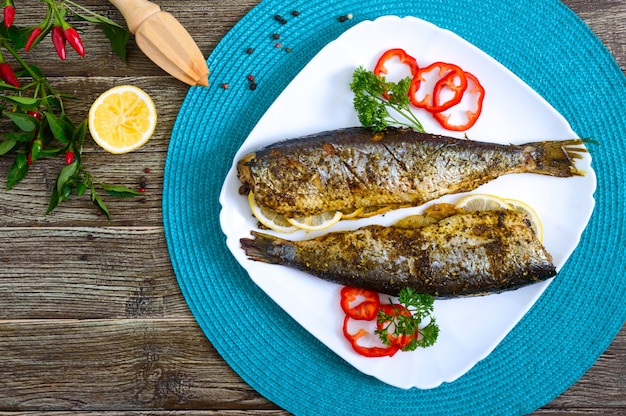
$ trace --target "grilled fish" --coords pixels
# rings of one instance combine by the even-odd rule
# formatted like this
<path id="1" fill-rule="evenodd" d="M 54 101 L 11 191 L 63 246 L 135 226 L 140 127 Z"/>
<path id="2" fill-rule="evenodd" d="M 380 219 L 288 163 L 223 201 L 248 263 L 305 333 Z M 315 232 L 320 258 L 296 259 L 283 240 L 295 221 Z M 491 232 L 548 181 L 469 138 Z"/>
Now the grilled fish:
<path id="1" fill-rule="evenodd" d="M 527 172 L 558 177 L 568 177 L 585 174 L 576 168 L 574 163 L 586 151 L 581 140 L 534 142 L 521 145 L 504 145 L 418 133 L 410 129 L 390 128 L 383 132 L 375 133 L 360 127 L 325 132 L 302 138 L 275 143 L 242 158 L 237 165 L 238 176 L 241 182 L 240 193 L 247 195 L 251 190 L 258 205 L 272 210 L 289 218 L 308 216 L 330 211 L 351 211 L 362 207 L 385 206 L 399 207 L 417 206 L 445 195 L 470 191 L 502 175 Z"/>
<path id="2" fill-rule="evenodd" d="M 300 241 L 289 241 L 263 233 L 252 231 L 253 238 L 241 238 L 241 245 L 247 256 L 252 260 L 295 268 L 335 283 L 364 288 L 396 296 L 403 287 L 412 287 L 418 292 L 442 298 L 498 293 L 550 278 L 556 274 L 551 256 L 537 239 L 526 216 L 515 210 L 487 211 L 463 212 L 449 216 L 435 223 L 417 227 L 405 226 L 366 226 L 353 231 L 334 232 L 312 239 Z"/>

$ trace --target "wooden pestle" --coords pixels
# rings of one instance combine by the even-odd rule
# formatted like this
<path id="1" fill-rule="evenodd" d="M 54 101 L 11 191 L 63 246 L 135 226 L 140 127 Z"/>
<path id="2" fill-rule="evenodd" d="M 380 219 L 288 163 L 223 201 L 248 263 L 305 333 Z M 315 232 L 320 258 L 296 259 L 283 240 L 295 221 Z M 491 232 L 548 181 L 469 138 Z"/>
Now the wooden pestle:
<path id="1" fill-rule="evenodd" d="M 137 45 L 153 62 L 174 77 L 190 85 L 208 86 L 208 77 L 209 71 L 204 57 L 197 45 L 187 31 L 174 16 L 169 13 L 162 11 L 158 5 L 147 0 L 109 0 L 121 12 L 128 26 L 129 31 L 134 34 Z"/>

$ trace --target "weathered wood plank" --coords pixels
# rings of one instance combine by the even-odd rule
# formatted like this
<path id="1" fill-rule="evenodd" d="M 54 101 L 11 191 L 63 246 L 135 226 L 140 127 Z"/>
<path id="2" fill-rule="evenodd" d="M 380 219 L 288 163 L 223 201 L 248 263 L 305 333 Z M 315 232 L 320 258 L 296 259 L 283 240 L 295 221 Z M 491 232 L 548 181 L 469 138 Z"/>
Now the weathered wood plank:
<path id="1" fill-rule="evenodd" d="M 112 227 L 78 228 L 66 229 L 24 228 L 0 230 L 0 319 L 11 320 L 36 319 L 105 319 L 191 317 L 171 267 L 162 227 L 146 228 L 116 228 Z"/>
<path id="2" fill-rule="evenodd" d="M 130 320 L 50 320 L 0 321 L 0 375 L 0 410 L 120 410 L 158 408 L 181 409 L 276 409 L 275 405 L 262 398 L 236 375 L 216 353 L 193 320 L 155 319 L 151 320 L 134 319 Z"/>
<path id="3" fill-rule="evenodd" d="M 183 409 L 276 409 L 276 406 L 259 396 L 231 370 L 210 345 L 193 319 L 132 319 L 128 320 L 48 320 L 0 321 L 0 372 L 3 376 L 0 381 L 0 410 L 33 410 L 44 408 L 51 410 L 120 410 L 154 408 Z M 614 344 L 593 369 L 565 395 L 557 399 L 543 410 L 555 412 L 583 412 L 587 409 L 623 410 L 625 405 L 623 391 L 623 376 L 613 369 L 626 366 L 626 351 L 622 342 Z M 592 380 L 600 373 L 601 384 Z"/>

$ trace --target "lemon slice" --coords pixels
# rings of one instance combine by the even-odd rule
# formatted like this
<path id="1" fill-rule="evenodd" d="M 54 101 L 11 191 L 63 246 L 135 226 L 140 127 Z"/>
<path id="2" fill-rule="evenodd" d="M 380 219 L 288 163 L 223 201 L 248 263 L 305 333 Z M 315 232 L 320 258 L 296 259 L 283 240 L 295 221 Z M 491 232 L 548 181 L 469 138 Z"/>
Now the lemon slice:
<path id="1" fill-rule="evenodd" d="M 489 210 L 510 209 L 509 204 L 502 199 L 492 195 L 484 194 L 472 194 L 463 198 L 456 204 L 456 208 L 463 209 L 468 212 Z"/>
<path id="2" fill-rule="evenodd" d="M 342 213 L 342 218 L 340 219 L 352 219 L 359 218 L 361 214 L 365 209 L 365 207 L 361 207 L 351 211 L 343 212 Z"/>
<path id="3" fill-rule="evenodd" d="M 157 116 L 155 105 L 149 95 L 139 88 L 131 85 L 124 85 L 111 88 L 100 95 L 91 106 L 88 119 L 90 133 L 96 143 L 108 152 L 116 154 L 126 153 L 137 149 L 145 144 L 152 135 L 156 126 Z"/>
<path id="4" fill-rule="evenodd" d="M 258 221 L 269 229 L 283 233 L 290 233 L 294 232 L 298 229 L 290 223 L 282 214 L 279 214 L 270 209 L 260 207 L 255 201 L 253 192 L 250 192 L 248 196 L 248 201 L 253 215 Z"/>
<path id="5" fill-rule="evenodd" d="M 393 208 L 390 206 L 371 206 L 366 208 L 359 214 L 359 218 L 369 218 L 377 215 L 381 215 L 391 210 Z"/>
<path id="6" fill-rule="evenodd" d="M 531 225 L 539 241 L 543 241 L 543 229 L 542 224 L 537 214 L 534 209 L 527 204 L 521 201 L 513 199 L 506 199 L 504 200 L 513 210 L 521 212 L 527 215 L 531 221 Z"/>
<path id="7" fill-rule="evenodd" d="M 308 231 L 318 231 L 326 229 L 339 222 L 342 218 L 342 213 L 339 211 L 334 212 L 330 211 L 317 215 L 295 218 L 288 218 L 287 221 L 297 228 Z"/>

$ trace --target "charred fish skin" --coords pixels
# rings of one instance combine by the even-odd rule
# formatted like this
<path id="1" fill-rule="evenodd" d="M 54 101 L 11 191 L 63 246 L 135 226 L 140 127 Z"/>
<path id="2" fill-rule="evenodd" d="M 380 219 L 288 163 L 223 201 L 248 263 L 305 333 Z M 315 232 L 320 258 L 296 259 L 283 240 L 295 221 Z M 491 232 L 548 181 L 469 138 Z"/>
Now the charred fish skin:
<path id="1" fill-rule="evenodd" d="M 390 128 L 383 132 L 375 133 L 361 126 L 324 132 L 301 138 L 275 143 L 243 158 L 237 164 L 238 177 L 242 183 L 241 194 L 252 191 L 258 204 L 291 218 L 318 214 L 327 211 L 340 211 L 375 206 L 417 206 L 436 199 L 444 195 L 470 191 L 502 175 L 526 172 L 561 177 L 570 177 L 584 174 L 575 168 L 575 162 L 586 151 L 581 140 L 534 142 L 521 145 L 505 145 L 426 134 L 403 128 Z"/>
<path id="2" fill-rule="evenodd" d="M 535 236 L 528 220 L 523 214 L 509 209 L 458 214 L 421 228 L 412 229 L 371 225 L 352 231 L 332 232 L 310 240 L 290 241 L 259 232 L 252 232 L 253 238 L 241 238 L 241 246 L 251 260 L 291 267 L 335 283 L 363 288 L 395 296 L 403 288 L 409 286 L 419 292 L 442 298 L 482 295 L 510 290 L 553 277 L 557 273 L 551 257 Z"/>

